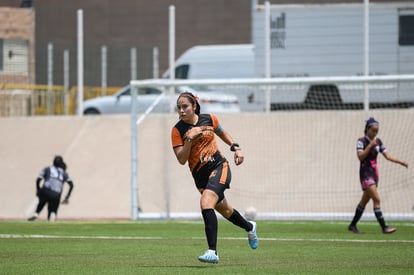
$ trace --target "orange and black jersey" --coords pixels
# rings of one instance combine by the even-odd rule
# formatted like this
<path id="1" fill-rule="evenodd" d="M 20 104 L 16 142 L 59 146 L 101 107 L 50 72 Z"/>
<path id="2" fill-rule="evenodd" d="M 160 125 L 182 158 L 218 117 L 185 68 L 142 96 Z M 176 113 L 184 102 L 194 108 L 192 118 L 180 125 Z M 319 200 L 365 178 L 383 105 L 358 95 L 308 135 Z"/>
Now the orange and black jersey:
<path id="1" fill-rule="evenodd" d="M 181 120 L 173 127 L 171 135 L 173 148 L 179 147 L 184 145 L 184 141 L 187 137 L 187 131 L 194 127 L 201 127 L 202 131 L 202 137 L 193 141 L 191 145 L 191 149 L 188 161 L 190 170 L 194 176 L 202 167 L 207 166 L 213 169 L 225 161 L 224 157 L 219 151 L 216 139 L 215 134 L 221 132 L 221 127 L 216 116 L 212 114 L 200 114 L 198 121 L 195 125 L 188 124 Z"/>

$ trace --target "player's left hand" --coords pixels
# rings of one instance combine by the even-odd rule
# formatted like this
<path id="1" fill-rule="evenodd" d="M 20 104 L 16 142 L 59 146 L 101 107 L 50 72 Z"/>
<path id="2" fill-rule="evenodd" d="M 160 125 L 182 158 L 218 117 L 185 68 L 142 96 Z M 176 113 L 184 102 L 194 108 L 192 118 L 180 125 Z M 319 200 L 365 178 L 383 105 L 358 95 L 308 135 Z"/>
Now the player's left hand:
<path id="1" fill-rule="evenodd" d="M 242 151 L 239 149 L 235 151 L 234 156 L 234 161 L 236 165 L 239 165 L 243 163 L 244 159 L 244 157 Z"/>

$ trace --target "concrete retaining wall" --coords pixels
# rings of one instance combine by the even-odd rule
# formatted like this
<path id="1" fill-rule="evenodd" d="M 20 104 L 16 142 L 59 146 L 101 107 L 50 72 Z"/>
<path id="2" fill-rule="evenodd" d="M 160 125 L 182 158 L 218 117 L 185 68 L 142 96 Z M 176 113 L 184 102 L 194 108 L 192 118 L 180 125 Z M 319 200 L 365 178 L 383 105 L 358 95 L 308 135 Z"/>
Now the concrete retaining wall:
<path id="1" fill-rule="evenodd" d="M 242 210 L 249 206 L 255 206 L 259 212 L 274 213 L 352 213 L 361 195 L 358 177 L 358 162 L 355 151 L 356 138 L 362 136 L 365 120 L 370 116 L 374 116 L 381 122 L 380 135 L 391 154 L 414 164 L 414 148 L 410 145 L 414 137 L 414 110 L 390 110 L 370 112 L 333 111 L 313 112 L 292 112 L 225 114 L 218 115 L 220 122 L 242 146 L 246 159 L 245 163 L 238 167 L 231 165 L 233 177 L 231 188 L 225 194 L 235 207 Z M 68 170 L 75 184 L 70 204 L 60 206 L 59 219 L 82 219 L 129 218 L 131 214 L 130 118 L 126 115 L 114 116 L 76 117 L 33 117 L 0 119 L 1 138 L 0 147 L 0 219 L 26 219 L 32 212 L 36 204 L 35 189 L 35 180 L 41 169 L 50 164 L 55 154 L 62 154 L 68 166 Z M 145 213 L 163 213 L 170 211 L 175 213 L 199 211 L 199 197 L 187 167 L 179 164 L 175 158 L 170 144 L 170 132 L 178 117 L 174 115 L 150 115 L 139 127 L 138 181 L 139 203 Z M 379 158 L 381 183 L 380 189 L 384 213 L 400 213 L 411 214 L 414 203 L 414 188 L 412 168 L 407 169 Z M 220 147 L 231 161 L 233 155 L 220 140 Z M 46 218 L 46 208 L 41 217 Z"/>

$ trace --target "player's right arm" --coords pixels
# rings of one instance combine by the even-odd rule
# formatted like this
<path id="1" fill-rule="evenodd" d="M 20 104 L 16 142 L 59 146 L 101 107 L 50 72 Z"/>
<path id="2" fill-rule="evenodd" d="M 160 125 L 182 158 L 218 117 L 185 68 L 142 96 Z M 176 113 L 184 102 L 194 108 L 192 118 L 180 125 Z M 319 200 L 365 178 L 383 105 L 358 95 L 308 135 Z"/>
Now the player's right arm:
<path id="1" fill-rule="evenodd" d="M 191 145 L 192 141 L 188 140 L 185 140 L 184 143 L 185 144 L 174 148 L 174 152 L 176 156 L 176 157 L 180 164 L 184 165 L 187 161 L 189 157 L 191 150 Z"/>
<path id="2" fill-rule="evenodd" d="M 372 147 L 376 146 L 377 142 L 376 139 L 373 139 L 364 149 L 363 146 L 362 141 L 359 140 L 357 146 L 357 156 L 360 161 L 364 160 L 369 154 L 369 153 L 372 148 Z"/>
<path id="3" fill-rule="evenodd" d="M 185 164 L 190 156 L 191 150 L 191 145 L 194 139 L 194 137 L 192 131 L 190 130 L 183 136 L 181 136 L 181 135 L 177 128 L 174 127 L 171 132 L 171 138 L 172 144 L 174 151 L 175 156 L 176 156 L 179 163 L 183 165 Z"/>
<path id="4" fill-rule="evenodd" d="M 192 127 L 194 128 L 190 129 L 182 138 L 179 132 L 176 128 L 173 128 L 172 133 L 172 139 L 173 149 L 177 159 L 178 160 L 180 164 L 184 165 L 188 160 L 190 156 L 191 150 L 191 146 L 194 139 L 198 138 L 202 135 L 202 131 L 200 127 Z"/>
<path id="5" fill-rule="evenodd" d="M 39 193 L 41 188 L 40 184 L 42 180 L 42 178 L 38 177 L 36 180 L 36 195 L 39 196 Z"/>
<path id="6" fill-rule="evenodd" d="M 42 170 L 39 175 L 36 179 L 36 191 L 38 195 L 39 190 L 40 192 L 41 186 L 41 181 L 50 173 L 49 168 L 50 167 L 47 167 L 43 169 Z"/>

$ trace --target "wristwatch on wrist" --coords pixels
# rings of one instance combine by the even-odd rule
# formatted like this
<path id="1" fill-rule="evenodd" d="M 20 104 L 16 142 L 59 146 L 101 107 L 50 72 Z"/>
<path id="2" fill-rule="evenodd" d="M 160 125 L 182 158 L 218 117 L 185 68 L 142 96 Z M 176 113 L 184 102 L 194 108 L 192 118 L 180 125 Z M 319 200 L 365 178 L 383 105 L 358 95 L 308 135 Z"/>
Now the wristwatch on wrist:
<path id="1" fill-rule="evenodd" d="M 238 143 L 232 143 L 230 147 L 230 150 L 234 152 L 237 150 L 240 150 L 239 145 Z"/>

